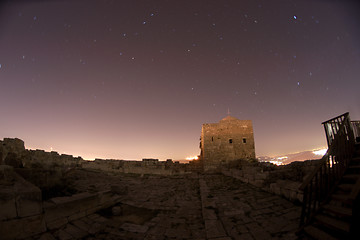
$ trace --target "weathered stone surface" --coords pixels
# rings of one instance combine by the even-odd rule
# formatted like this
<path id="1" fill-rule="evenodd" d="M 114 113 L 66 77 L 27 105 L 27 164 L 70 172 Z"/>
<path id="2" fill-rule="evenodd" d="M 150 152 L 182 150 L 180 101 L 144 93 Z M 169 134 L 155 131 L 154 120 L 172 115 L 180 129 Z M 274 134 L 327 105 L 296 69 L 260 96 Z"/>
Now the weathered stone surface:
<path id="1" fill-rule="evenodd" d="M 73 220 L 72 224 L 81 229 L 84 231 L 88 232 L 91 228 L 91 225 L 90 225 L 82 220 L 82 219 L 74 221 Z"/>
<path id="2" fill-rule="evenodd" d="M 46 221 L 46 225 L 49 230 L 59 229 L 60 228 L 68 223 L 68 219 L 65 217 L 61 217 L 59 218 L 58 218 L 52 221 Z"/>
<path id="3" fill-rule="evenodd" d="M 42 234 L 40 238 L 38 239 L 41 240 L 56 240 L 56 238 L 51 234 L 47 232 L 47 233 Z"/>
<path id="4" fill-rule="evenodd" d="M 205 220 L 205 222 L 206 234 L 207 238 L 214 238 L 223 237 L 227 236 L 221 222 L 218 220 Z"/>
<path id="5" fill-rule="evenodd" d="M 4 193 L 4 190 L 6 189 L 1 189 L 0 192 L 0 221 L 3 220 L 12 219 L 17 217 L 16 207 L 15 200 L 15 196 L 12 197 L 14 198 L 8 199 L 13 194 L 9 193 Z"/>
<path id="6" fill-rule="evenodd" d="M 80 239 L 88 235 L 89 234 L 85 231 L 71 224 L 67 224 L 65 228 L 64 229 L 65 232 L 69 234 L 75 239 Z"/>
<path id="7" fill-rule="evenodd" d="M 138 233 L 145 233 L 148 229 L 148 227 L 146 226 L 134 224 L 129 223 L 125 223 L 121 225 L 121 229 L 125 230 L 126 231 Z"/>
<path id="8" fill-rule="evenodd" d="M 46 231 L 46 228 L 44 220 L 42 215 L 38 215 L 38 216 L 27 217 L 19 219 L 15 219 L 7 221 L 1 221 L 0 224 L 0 235 L 2 240 L 15 239 L 19 239 L 28 237 L 42 233 Z"/>
<path id="9" fill-rule="evenodd" d="M 206 220 L 216 220 L 217 218 L 216 214 L 215 213 L 214 209 L 211 209 L 203 208 L 203 219 Z"/>
<path id="10" fill-rule="evenodd" d="M 112 208 L 112 213 L 114 216 L 118 216 L 122 214 L 122 210 L 121 206 L 116 206 Z"/>
<path id="11" fill-rule="evenodd" d="M 56 232 L 55 233 L 54 235 L 60 240 L 70 240 L 74 239 L 73 236 L 72 236 L 68 233 L 61 229 L 62 230 L 60 230 Z"/>

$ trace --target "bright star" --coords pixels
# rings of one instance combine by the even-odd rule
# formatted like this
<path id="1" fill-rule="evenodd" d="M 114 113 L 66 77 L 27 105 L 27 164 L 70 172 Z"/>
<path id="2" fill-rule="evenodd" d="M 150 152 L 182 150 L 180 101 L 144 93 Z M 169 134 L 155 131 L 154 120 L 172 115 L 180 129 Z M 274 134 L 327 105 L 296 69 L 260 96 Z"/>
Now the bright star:
<path id="1" fill-rule="evenodd" d="M 297 18 L 298 17 L 294 15 L 293 17 L 296 21 Z"/>

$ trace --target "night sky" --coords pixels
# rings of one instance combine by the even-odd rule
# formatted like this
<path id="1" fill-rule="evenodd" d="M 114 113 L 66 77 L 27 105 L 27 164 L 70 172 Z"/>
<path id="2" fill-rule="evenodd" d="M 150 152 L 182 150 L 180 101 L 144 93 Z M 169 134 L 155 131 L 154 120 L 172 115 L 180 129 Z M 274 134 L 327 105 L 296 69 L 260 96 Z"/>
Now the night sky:
<path id="1" fill-rule="evenodd" d="M 129 159 L 156 158 L 163 160 L 167 158 L 180 159 L 199 154 L 199 140 L 202 123 L 214 123 L 225 117 L 229 109 L 233 117 L 253 120 L 256 156 L 282 154 L 324 147 L 326 142 L 321 122 L 349 111 L 353 120 L 360 119 L 360 8 L 357 1 L 313 0 L 300 0 L 186 1 L 146 1 L 142 0 L 102 1 L 89 0 L 29 1 L 1 1 L 0 6 L 0 137 L 17 137 L 23 139 L 27 148 L 50 150 L 82 157 L 86 159 L 103 158 Z"/>

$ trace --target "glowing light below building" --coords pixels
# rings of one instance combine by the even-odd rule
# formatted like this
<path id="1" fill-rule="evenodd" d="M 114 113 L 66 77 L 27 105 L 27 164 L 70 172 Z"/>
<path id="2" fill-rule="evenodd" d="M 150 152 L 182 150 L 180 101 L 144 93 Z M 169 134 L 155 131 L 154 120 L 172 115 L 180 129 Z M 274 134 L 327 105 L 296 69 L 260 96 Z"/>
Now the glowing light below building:
<path id="1" fill-rule="evenodd" d="M 325 155 L 326 151 L 327 153 L 327 148 L 323 148 L 325 149 L 314 150 L 313 153 L 313 154 L 321 156 Z"/>

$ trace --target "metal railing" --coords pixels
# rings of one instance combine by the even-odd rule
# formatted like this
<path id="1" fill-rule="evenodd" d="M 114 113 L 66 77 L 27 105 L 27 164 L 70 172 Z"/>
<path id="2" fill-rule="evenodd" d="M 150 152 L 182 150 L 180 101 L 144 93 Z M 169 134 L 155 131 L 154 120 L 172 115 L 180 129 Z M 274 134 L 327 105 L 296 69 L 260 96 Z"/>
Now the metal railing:
<path id="1" fill-rule="evenodd" d="M 300 224 L 301 227 L 310 222 L 310 221 L 319 208 L 320 204 L 328 198 L 337 182 L 339 181 L 349 164 L 352 157 L 355 140 L 352 124 L 350 120 L 349 112 L 322 123 L 324 125 L 328 146 L 328 150 L 319 163 L 317 167 L 304 182 L 300 187 L 304 194 Z"/>
<path id="2" fill-rule="evenodd" d="M 356 142 L 360 142 L 360 121 L 351 121 L 351 123 L 354 135 Z"/>

